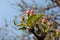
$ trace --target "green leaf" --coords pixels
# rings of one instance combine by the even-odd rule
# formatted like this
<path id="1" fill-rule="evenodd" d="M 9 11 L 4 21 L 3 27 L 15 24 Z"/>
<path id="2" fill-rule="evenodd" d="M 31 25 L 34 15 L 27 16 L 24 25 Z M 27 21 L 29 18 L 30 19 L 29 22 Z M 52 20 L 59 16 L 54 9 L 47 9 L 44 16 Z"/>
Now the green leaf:
<path id="1" fill-rule="evenodd" d="M 18 28 L 18 30 L 26 30 L 28 28 L 25 27 L 21 27 L 23 28 Z"/>
<path id="2" fill-rule="evenodd" d="M 14 20 L 14 24 L 17 26 L 27 26 L 26 23 L 16 24 Z"/>
<path id="3" fill-rule="evenodd" d="M 17 24 L 17 26 L 26 26 L 26 24 L 22 23 L 21 24 Z"/>
<path id="4" fill-rule="evenodd" d="M 30 26 L 32 25 L 33 21 L 37 18 L 37 14 L 34 14 L 30 16 L 27 21 L 27 25 Z"/>
<path id="5" fill-rule="evenodd" d="M 42 25 L 43 29 L 46 30 L 48 28 L 47 25 Z"/>
<path id="6" fill-rule="evenodd" d="M 46 24 L 42 23 L 42 26 L 45 32 L 49 31 L 48 30 L 48 26 Z"/>
<path id="7" fill-rule="evenodd" d="M 39 34 L 43 31 L 41 30 L 39 30 L 38 29 L 37 34 Z"/>
<path id="8" fill-rule="evenodd" d="M 41 13 L 43 14 L 39 14 L 37 18 L 34 20 L 34 24 L 37 24 L 45 14 Z"/>

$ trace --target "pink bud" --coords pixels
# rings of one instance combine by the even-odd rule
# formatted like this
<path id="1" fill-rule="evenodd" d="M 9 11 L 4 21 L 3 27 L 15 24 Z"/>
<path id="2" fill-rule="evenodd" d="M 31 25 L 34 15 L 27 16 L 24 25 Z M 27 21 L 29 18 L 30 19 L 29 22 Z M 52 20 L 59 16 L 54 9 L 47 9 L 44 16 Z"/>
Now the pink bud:
<path id="1" fill-rule="evenodd" d="M 33 14 L 34 14 L 34 10 L 31 10 L 30 13 Z"/>
<path id="2" fill-rule="evenodd" d="M 48 18 L 44 18 L 43 17 L 42 22 L 47 22 L 48 20 Z"/>
<path id="3" fill-rule="evenodd" d="M 27 9 L 26 14 L 29 14 L 30 12 L 30 10 L 28 10 Z"/>

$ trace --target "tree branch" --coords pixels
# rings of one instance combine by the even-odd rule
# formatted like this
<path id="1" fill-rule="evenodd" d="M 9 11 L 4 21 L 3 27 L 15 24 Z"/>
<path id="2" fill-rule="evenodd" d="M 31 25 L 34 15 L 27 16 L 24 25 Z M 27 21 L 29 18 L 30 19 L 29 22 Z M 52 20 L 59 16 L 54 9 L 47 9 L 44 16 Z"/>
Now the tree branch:
<path id="1" fill-rule="evenodd" d="M 34 35 L 35 36 L 36 36 L 38 40 L 43 40 L 46 36 L 47 35 L 43 32 L 42 31 L 41 36 L 37 36 L 39 35 L 35 34 L 34 29 L 33 27 L 31 31 Z"/>

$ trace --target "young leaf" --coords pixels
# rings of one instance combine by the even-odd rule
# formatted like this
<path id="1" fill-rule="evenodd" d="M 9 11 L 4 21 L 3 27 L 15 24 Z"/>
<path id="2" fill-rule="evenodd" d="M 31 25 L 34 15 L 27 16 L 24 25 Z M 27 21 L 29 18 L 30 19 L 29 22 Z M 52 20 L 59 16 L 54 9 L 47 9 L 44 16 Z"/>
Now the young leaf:
<path id="1" fill-rule="evenodd" d="M 13 23 L 17 26 L 27 26 L 26 23 L 16 24 L 15 22 Z"/>
<path id="2" fill-rule="evenodd" d="M 48 28 L 47 25 L 43 24 L 45 25 L 42 25 L 43 29 L 46 30 Z"/>
<path id="3" fill-rule="evenodd" d="M 41 19 L 44 15 L 45 14 L 42 14 L 38 15 L 38 17 L 34 20 L 34 24 L 37 24 Z"/>
<path id="4" fill-rule="evenodd" d="M 18 30 L 26 30 L 28 28 L 25 27 L 21 27 L 23 28 L 18 28 Z"/>
<path id="5" fill-rule="evenodd" d="M 37 14 L 34 14 L 30 16 L 27 21 L 27 25 L 30 26 L 31 26 L 33 21 L 37 18 Z"/>

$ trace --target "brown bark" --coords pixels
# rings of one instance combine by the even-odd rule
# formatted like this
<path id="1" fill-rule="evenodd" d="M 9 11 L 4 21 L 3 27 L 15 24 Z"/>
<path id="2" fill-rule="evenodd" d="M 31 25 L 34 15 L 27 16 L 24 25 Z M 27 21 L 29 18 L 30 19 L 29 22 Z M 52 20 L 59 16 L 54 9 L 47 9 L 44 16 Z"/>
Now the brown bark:
<path id="1" fill-rule="evenodd" d="M 34 37 L 35 35 L 37 39 L 40 40 L 44 40 L 45 36 L 46 38 L 46 33 L 42 32 L 41 35 L 42 36 L 38 36 L 34 31 L 34 27 L 31 31 L 34 35 Z"/>

